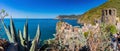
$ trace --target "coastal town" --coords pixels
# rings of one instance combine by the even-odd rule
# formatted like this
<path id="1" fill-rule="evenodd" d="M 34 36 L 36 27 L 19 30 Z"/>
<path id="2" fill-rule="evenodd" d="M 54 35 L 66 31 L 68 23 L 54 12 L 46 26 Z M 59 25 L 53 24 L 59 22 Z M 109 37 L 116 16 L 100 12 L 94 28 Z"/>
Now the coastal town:
<path id="1" fill-rule="evenodd" d="M 48 50 L 53 51 L 119 51 L 120 49 L 119 41 L 120 37 L 119 31 L 120 29 L 120 24 L 119 20 L 117 16 L 117 10 L 114 8 L 108 8 L 106 9 L 101 10 L 102 14 L 100 19 L 95 21 L 95 25 L 89 24 L 85 24 L 81 27 L 77 26 L 73 26 L 65 22 L 61 21 L 57 23 L 56 28 L 56 34 L 54 34 L 55 38 L 47 41 L 48 43 L 46 43 L 51 45 L 51 46 L 45 49 L 47 50 L 50 51 Z M 51 42 L 55 42 L 54 43 L 50 43 Z M 52 46 L 54 47 L 51 47 Z"/>

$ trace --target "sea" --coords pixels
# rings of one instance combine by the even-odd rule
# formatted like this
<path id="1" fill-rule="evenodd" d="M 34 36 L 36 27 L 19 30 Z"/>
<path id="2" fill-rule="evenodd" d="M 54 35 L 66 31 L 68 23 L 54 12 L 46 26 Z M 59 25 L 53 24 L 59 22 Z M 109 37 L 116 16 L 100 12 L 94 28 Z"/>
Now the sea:
<path id="1" fill-rule="evenodd" d="M 36 32 L 38 24 L 40 25 L 40 29 L 41 33 L 40 40 L 43 41 L 45 40 L 54 38 L 53 34 L 57 33 L 56 32 L 56 23 L 60 21 L 60 20 L 54 19 L 27 19 L 28 21 L 28 36 L 29 34 L 31 41 L 33 39 L 36 34 Z M 17 32 L 18 30 L 18 29 L 22 31 L 23 33 L 23 28 L 26 21 L 26 19 L 13 19 L 16 30 Z M 66 19 L 62 20 L 63 21 L 68 23 L 72 25 L 73 26 L 80 26 L 81 28 L 81 25 L 77 23 L 77 20 L 71 20 Z M 0 32 L 0 38 L 7 39 L 7 36 L 5 32 L 3 26 Z M 4 19 L 4 23 L 8 26 L 10 25 L 10 19 Z"/>

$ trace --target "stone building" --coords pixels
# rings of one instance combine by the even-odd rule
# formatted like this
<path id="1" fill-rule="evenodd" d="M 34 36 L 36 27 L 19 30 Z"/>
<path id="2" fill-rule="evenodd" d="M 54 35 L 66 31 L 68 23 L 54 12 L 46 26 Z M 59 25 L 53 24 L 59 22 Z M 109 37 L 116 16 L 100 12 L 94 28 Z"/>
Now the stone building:
<path id="1" fill-rule="evenodd" d="M 101 22 L 103 22 L 107 24 L 116 24 L 116 19 L 117 13 L 116 15 L 117 11 L 115 8 L 106 8 L 108 9 L 103 9 L 102 11 L 102 15 Z"/>
<path id="2" fill-rule="evenodd" d="M 86 40 L 84 36 L 81 31 L 81 28 L 78 26 L 73 26 L 65 22 L 58 22 L 56 27 L 56 31 L 57 31 L 55 35 L 54 34 L 55 38 L 57 44 L 61 44 L 62 46 L 60 47 L 64 46 L 67 50 L 68 51 L 79 51 L 81 47 L 83 47 L 86 43 L 85 42 Z"/>

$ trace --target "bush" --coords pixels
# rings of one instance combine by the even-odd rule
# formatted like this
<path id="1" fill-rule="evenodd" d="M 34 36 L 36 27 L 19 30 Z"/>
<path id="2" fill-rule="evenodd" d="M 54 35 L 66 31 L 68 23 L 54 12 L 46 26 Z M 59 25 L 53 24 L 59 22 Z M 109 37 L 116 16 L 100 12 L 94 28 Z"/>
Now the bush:
<path id="1" fill-rule="evenodd" d="M 64 22 L 60 21 L 56 24 L 56 27 L 57 25 L 56 30 L 60 30 L 61 27 L 63 23 Z"/>
<path id="2" fill-rule="evenodd" d="M 89 32 L 84 32 L 85 39 L 86 37 L 87 39 Z"/>
<path id="3" fill-rule="evenodd" d="M 112 33 L 113 34 L 117 33 L 117 29 L 115 25 L 107 25 L 106 27 L 106 31 Z"/>

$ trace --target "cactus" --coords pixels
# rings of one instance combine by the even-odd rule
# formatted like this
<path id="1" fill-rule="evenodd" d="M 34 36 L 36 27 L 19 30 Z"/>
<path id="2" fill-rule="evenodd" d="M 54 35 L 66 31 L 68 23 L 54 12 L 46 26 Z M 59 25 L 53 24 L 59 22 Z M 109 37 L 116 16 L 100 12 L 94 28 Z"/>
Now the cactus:
<path id="1" fill-rule="evenodd" d="M 30 47 L 29 43 L 30 44 L 28 40 L 30 39 L 27 39 L 31 37 L 28 37 L 28 24 L 26 20 L 26 24 L 24 26 L 23 35 L 22 32 L 19 30 L 17 35 L 16 33 L 15 26 L 14 28 L 14 23 L 11 17 L 10 22 L 10 26 L 8 26 L 8 29 L 4 23 L 3 19 L 2 22 L 2 23 L 4 27 L 5 31 L 10 42 L 11 43 L 18 43 L 19 48 L 20 47 L 18 51 L 27 51 L 31 50 L 29 51 L 37 50 L 37 47 L 39 42 L 40 34 L 40 29 L 38 24 L 38 26 L 35 38 L 33 39 L 31 47 Z M 18 35 L 18 38 L 17 36 Z"/>

